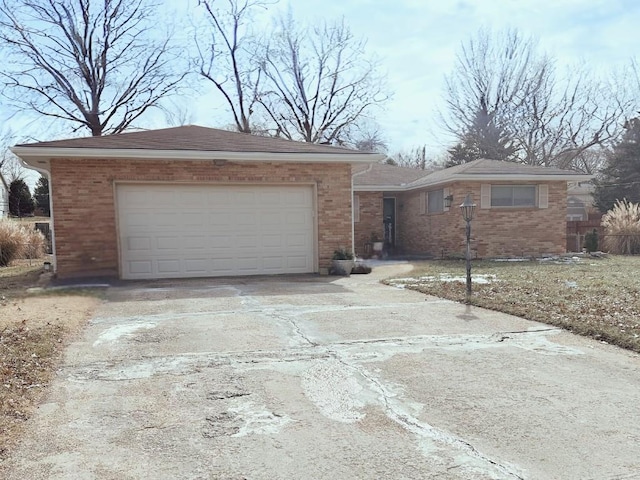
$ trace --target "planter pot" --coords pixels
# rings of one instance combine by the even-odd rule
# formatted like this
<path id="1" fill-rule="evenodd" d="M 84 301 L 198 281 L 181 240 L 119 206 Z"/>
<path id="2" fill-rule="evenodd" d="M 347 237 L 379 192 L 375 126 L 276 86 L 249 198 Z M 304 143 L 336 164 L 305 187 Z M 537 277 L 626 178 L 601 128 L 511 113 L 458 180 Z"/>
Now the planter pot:
<path id="1" fill-rule="evenodd" d="M 382 254 L 384 246 L 384 242 L 380 241 L 378 242 L 373 242 L 373 249 L 374 255 L 378 258 L 382 256 Z"/>
<path id="2" fill-rule="evenodd" d="M 337 275 L 349 276 L 351 273 L 355 265 L 355 260 L 332 260 L 333 272 Z"/>

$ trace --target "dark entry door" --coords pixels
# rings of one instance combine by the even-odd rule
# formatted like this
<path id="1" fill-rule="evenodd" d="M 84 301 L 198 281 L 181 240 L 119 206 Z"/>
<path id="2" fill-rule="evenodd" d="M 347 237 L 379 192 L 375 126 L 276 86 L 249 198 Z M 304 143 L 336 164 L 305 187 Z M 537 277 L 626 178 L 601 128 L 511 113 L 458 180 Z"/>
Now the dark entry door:
<path id="1" fill-rule="evenodd" d="M 384 198 L 383 202 L 384 240 L 386 245 L 395 246 L 396 214 L 396 198 Z"/>

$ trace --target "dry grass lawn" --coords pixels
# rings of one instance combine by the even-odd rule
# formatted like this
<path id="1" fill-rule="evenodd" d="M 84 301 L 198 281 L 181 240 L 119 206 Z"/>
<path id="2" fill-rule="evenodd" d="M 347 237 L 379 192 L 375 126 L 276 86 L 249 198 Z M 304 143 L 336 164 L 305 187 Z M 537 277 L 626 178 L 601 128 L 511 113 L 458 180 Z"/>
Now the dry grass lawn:
<path id="1" fill-rule="evenodd" d="M 22 262 L 10 267 L 0 268 L 0 461 L 9 453 L 11 446 L 18 438 L 26 421 L 45 394 L 48 385 L 60 360 L 63 349 L 68 340 L 81 329 L 98 303 L 99 299 L 86 296 L 49 295 L 31 296 L 26 295 L 26 289 L 37 284 L 42 270 L 41 262 L 32 263 Z"/>
<path id="2" fill-rule="evenodd" d="M 611 256 L 600 259 L 589 257 L 575 261 L 553 263 L 549 261 L 507 262 L 475 261 L 471 264 L 474 279 L 488 283 L 473 283 L 472 304 L 556 326 L 640 353 L 640 257 Z M 409 278 L 387 281 L 393 284 L 400 284 L 427 294 L 457 301 L 465 301 L 465 261 L 429 261 L 415 263 Z M 451 281 L 451 277 L 464 277 L 459 281 Z"/>

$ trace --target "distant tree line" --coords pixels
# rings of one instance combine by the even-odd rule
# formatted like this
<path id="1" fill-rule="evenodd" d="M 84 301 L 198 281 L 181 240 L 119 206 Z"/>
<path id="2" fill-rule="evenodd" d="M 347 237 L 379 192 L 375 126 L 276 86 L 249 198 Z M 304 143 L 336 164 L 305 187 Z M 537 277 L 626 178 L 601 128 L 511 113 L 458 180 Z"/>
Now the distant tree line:
<path id="1" fill-rule="evenodd" d="M 47 177 L 41 176 L 38 181 L 35 187 L 33 197 L 27 183 L 20 178 L 14 179 L 9 186 L 9 214 L 15 217 L 23 217 L 33 215 L 37 207 L 39 213 L 45 216 L 49 216 L 50 212 L 49 189 Z"/>

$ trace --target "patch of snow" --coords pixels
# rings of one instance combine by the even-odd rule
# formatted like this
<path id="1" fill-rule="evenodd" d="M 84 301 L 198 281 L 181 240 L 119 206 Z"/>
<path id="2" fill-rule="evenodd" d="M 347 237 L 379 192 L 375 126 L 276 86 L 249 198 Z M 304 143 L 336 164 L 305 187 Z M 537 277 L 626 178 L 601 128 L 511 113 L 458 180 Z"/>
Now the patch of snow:
<path id="1" fill-rule="evenodd" d="M 466 276 L 454 276 L 447 273 L 439 274 L 439 277 L 431 276 L 411 277 L 399 278 L 391 280 L 392 284 L 397 287 L 407 285 L 425 283 L 437 281 L 446 282 L 455 282 L 466 283 Z M 497 276 L 492 274 L 472 274 L 471 279 L 474 284 L 487 284 L 498 281 Z"/>
<path id="2" fill-rule="evenodd" d="M 124 336 L 130 336 L 138 330 L 144 329 L 148 330 L 154 328 L 158 325 L 155 323 L 136 323 L 138 324 L 118 325 L 109 328 L 100 334 L 97 340 L 92 344 L 95 347 L 103 343 L 110 343 L 115 341 Z"/>

